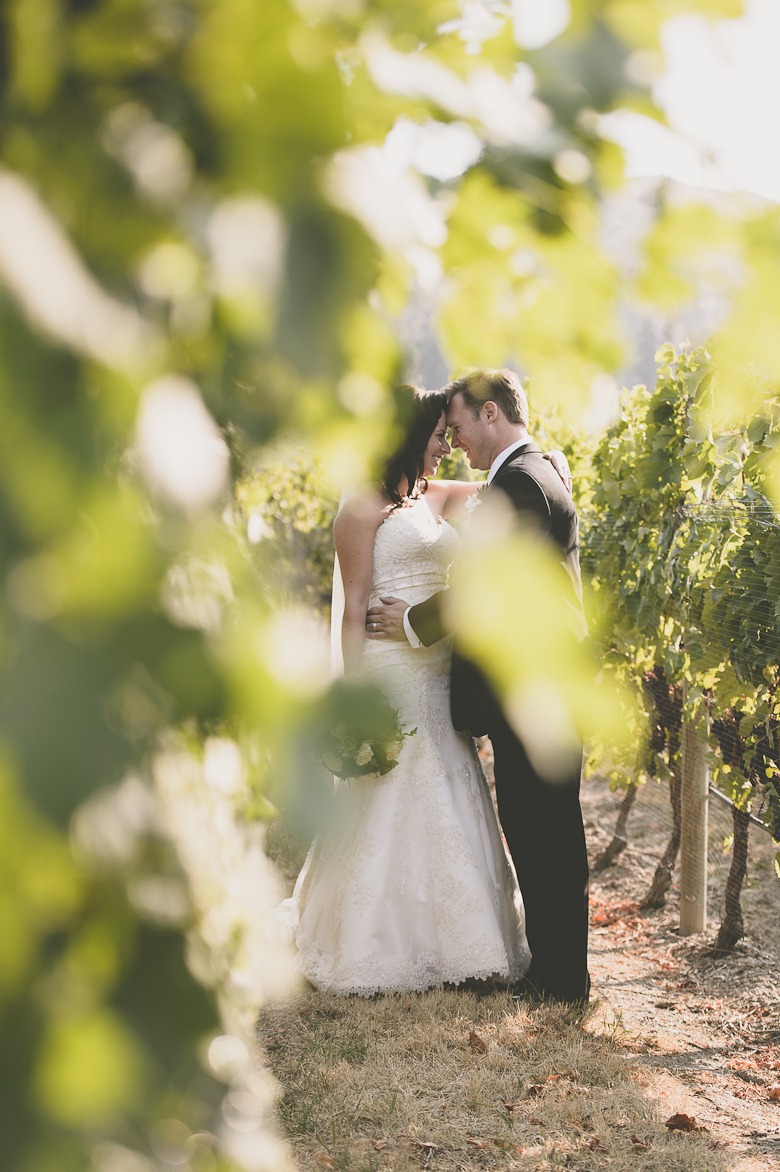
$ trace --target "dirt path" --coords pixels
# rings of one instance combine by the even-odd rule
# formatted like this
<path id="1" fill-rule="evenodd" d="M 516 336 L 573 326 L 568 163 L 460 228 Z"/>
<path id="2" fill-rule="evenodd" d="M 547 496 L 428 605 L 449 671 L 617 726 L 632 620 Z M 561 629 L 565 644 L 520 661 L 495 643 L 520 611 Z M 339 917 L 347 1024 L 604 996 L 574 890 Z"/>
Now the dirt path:
<path id="1" fill-rule="evenodd" d="M 692 1116 L 735 1155 L 733 1168 L 745 1172 L 780 1168 L 780 885 L 774 873 L 772 841 L 759 830 L 751 830 L 749 877 L 743 900 L 748 935 L 731 955 L 714 955 L 708 951 L 719 923 L 728 856 L 720 847 L 732 828 L 729 812 L 713 804 L 710 813 L 710 854 L 709 931 L 699 936 L 681 938 L 677 932 L 678 886 L 673 883 L 665 910 L 641 914 L 637 904 L 646 890 L 669 832 L 665 788 L 649 782 L 641 791 L 629 823 L 629 847 L 612 867 L 594 878 L 592 889 L 591 969 L 595 997 L 600 999 L 591 1028 L 614 1030 L 616 1039 L 631 1053 L 646 1077 L 648 1097 L 659 1103 L 662 1113 Z M 618 803 L 606 784 L 592 779 L 584 787 L 583 804 L 592 858 L 610 841 Z"/>

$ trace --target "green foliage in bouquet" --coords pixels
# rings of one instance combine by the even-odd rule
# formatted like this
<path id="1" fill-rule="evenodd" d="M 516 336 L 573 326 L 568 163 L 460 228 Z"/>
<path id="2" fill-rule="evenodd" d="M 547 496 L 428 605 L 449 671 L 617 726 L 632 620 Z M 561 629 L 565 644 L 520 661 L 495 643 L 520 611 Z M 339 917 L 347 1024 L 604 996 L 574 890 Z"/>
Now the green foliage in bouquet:
<path id="1" fill-rule="evenodd" d="M 317 736 L 318 759 L 329 772 L 343 780 L 379 778 L 392 770 L 398 762 L 405 738 L 413 736 L 417 730 L 403 728 L 398 713 L 391 705 L 380 688 L 361 680 L 343 680 L 337 681 L 324 699 L 317 714 L 319 729 Z"/>

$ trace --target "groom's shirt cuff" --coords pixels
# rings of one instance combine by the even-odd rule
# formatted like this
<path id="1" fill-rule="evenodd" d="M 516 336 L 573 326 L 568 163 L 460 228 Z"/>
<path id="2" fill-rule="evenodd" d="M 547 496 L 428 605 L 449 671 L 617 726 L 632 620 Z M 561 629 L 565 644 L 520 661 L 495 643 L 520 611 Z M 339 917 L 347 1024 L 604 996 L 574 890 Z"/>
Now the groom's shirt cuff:
<path id="1" fill-rule="evenodd" d="M 409 643 L 413 648 L 418 649 L 423 646 L 422 642 L 418 637 L 414 631 L 409 620 L 409 615 L 411 608 L 410 606 L 405 612 L 403 618 L 403 625 L 406 636 Z"/>

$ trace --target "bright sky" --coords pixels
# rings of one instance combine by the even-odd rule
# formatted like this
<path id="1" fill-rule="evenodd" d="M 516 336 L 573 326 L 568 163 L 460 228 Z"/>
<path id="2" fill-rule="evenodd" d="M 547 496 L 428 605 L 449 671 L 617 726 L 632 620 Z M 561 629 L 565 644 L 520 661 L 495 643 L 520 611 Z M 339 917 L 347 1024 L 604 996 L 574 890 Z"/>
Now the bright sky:
<path id="1" fill-rule="evenodd" d="M 675 17 L 664 27 L 662 44 L 666 69 L 654 85 L 655 98 L 665 113 L 671 130 L 628 111 L 611 114 L 602 120 L 602 130 L 624 147 L 629 176 L 664 175 L 689 185 L 756 193 L 774 201 L 780 201 L 780 74 L 777 63 L 780 52 L 780 0 L 745 0 L 746 15 L 741 19 L 715 22 L 696 16 Z"/>

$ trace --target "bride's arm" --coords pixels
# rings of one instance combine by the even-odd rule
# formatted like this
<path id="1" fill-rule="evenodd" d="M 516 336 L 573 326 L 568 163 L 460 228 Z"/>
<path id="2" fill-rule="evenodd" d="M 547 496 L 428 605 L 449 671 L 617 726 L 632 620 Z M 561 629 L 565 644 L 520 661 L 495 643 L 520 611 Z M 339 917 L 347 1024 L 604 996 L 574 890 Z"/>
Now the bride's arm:
<path id="1" fill-rule="evenodd" d="M 429 483 L 429 490 L 439 494 L 439 511 L 448 520 L 463 518 L 469 512 L 469 505 L 473 497 L 484 485 L 485 481 L 458 481 L 433 479 Z M 572 487 L 572 479 L 567 458 L 561 450 L 555 449 L 544 455 L 552 464 L 567 490 L 571 493 Z"/>
<path id="2" fill-rule="evenodd" d="M 483 485 L 485 481 L 463 481 L 441 480 L 436 479 L 429 481 L 428 491 L 431 503 L 436 502 L 437 507 L 436 511 L 449 520 L 457 520 L 466 516 L 469 510 L 469 503 Z"/>
<path id="3" fill-rule="evenodd" d="M 373 547 L 376 533 L 387 511 L 379 498 L 370 500 L 365 499 L 345 504 L 339 512 L 333 524 L 334 542 L 340 565 L 344 589 L 345 602 L 341 636 L 345 675 L 359 673 L 365 636 L 365 626 L 372 580 Z"/>

